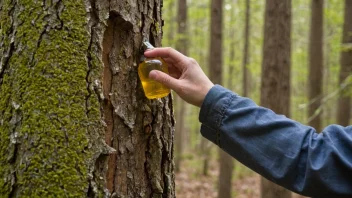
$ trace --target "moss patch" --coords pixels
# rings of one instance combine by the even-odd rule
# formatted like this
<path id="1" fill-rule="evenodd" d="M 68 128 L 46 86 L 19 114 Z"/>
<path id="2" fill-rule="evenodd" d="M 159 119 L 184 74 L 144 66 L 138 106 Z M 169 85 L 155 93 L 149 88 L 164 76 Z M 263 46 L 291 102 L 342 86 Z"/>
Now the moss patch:
<path id="1" fill-rule="evenodd" d="M 83 1 L 59 1 L 55 4 L 48 3 L 44 5 L 42 1 L 23 0 L 16 5 L 12 13 L 12 18 L 15 22 L 13 27 L 7 24 L 11 20 L 4 11 L 11 9 L 10 1 L 5 1 L 0 14 L 1 34 L 5 41 L 3 46 L 7 48 L 10 44 L 9 31 L 15 31 L 15 49 L 7 65 L 0 88 L 0 174 L 4 178 L 0 178 L 0 194 L 7 197 L 10 193 L 24 197 L 85 197 L 88 190 L 88 166 L 87 159 L 91 159 L 93 154 L 89 138 L 99 122 L 99 103 L 97 97 L 89 91 L 90 70 L 99 70 L 97 64 L 92 64 L 88 67 L 87 55 L 90 42 L 90 36 L 87 30 L 87 22 L 85 6 Z M 16 185 L 12 185 L 12 181 L 16 181 Z"/>

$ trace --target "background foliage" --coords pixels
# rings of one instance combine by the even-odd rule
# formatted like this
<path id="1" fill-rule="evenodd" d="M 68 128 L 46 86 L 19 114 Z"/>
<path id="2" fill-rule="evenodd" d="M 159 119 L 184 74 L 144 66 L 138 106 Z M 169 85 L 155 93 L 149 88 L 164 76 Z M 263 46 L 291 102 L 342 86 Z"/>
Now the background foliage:
<path id="1" fill-rule="evenodd" d="M 291 114 L 292 118 L 303 123 L 307 123 L 309 119 L 307 113 L 309 102 L 307 97 L 308 87 L 308 54 L 310 19 L 311 12 L 310 1 L 302 0 L 294 0 L 292 3 L 292 47 Z M 324 97 L 322 107 L 323 114 L 322 119 L 323 127 L 332 124 L 336 123 L 336 116 L 338 93 L 335 91 L 339 88 L 338 78 L 340 66 L 340 56 L 342 35 L 344 7 L 344 1 L 338 0 L 326 0 L 324 11 L 324 54 L 323 89 Z M 175 47 L 177 40 L 183 36 L 187 36 L 190 43 L 189 48 L 189 56 L 195 58 L 204 70 L 207 72 L 209 55 L 210 29 L 210 0 L 188 0 L 188 23 L 189 31 L 188 35 L 177 35 L 177 0 L 168 0 L 164 2 L 164 12 L 163 17 L 165 21 L 163 43 L 164 46 L 168 46 Z M 222 85 L 238 93 L 242 93 L 242 63 L 244 40 L 245 16 L 245 0 L 224 0 L 224 14 L 223 18 L 224 24 L 223 34 L 224 74 L 223 79 L 225 79 Z M 249 49 L 250 53 L 249 61 L 250 81 L 249 97 L 259 104 L 261 67 L 263 43 L 263 32 L 265 1 L 251 1 L 250 38 L 250 45 Z M 191 106 L 187 106 L 187 115 L 185 121 L 185 132 L 187 135 L 184 157 L 185 161 L 184 164 L 193 168 L 191 174 L 200 174 L 201 170 L 201 159 L 192 153 L 199 153 L 200 138 L 198 117 L 199 109 Z M 247 175 L 254 176 L 243 167 L 236 164 L 235 178 L 239 179 Z M 211 158 L 214 162 L 213 170 L 218 168 L 215 162 L 218 153 L 213 151 Z M 231 55 L 231 46 L 235 46 L 235 51 Z M 189 167 L 183 167 L 183 171 L 189 170 Z M 233 67 L 233 73 L 230 73 L 230 67 Z M 235 187 L 234 194 L 239 194 L 236 189 Z M 183 185 L 176 185 L 180 189 Z M 185 172 L 181 172 L 178 178 Z M 209 182 L 215 182 L 215 179 Z"/>

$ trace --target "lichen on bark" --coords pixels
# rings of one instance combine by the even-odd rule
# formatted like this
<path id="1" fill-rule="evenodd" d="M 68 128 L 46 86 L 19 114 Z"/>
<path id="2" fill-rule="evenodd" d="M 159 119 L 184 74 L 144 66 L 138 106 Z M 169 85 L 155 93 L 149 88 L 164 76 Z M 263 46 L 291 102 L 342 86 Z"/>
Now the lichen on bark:
<path id="1" fill-rule="evenodd" d="M 4 196 L 23 197 L 41 197 L 51 195 L 59 196 L 84 197 L 88 192 L 90 180 L 91 165 L 88 161 L 99 155 L 103 144 L 95 141 L 99 138 L 90 138 L 102 136 L 100 122 L 100 106 L 93 89 L 90 85 L 94 78 L 91 74 L 97 74 L 98 64 L 90 64 L 88 69 L 88 61 L 91 36 L 88 27 L 87 13 L 84 1 L 33 1 L 29 0 L 15 1 L 8 1 L 1 2 L 1 43 L 2 55 L 8 59 L 1 58 L 0 107 L 0 128 L 1 138 L 0 159 L 1 163 L 0 168 L 0 194 Z"/>
<path id="2" fill-rule="evenodd" d="M 24 0 L 18 1 L 6 0 L 0 2 L 0 169 L 0 194 L 7 197 L 174 197 L 173 150 L 173 141 L 174 125 L 171 96 L 156 100 L 148 100 L 144 95 L 137 73 L 141 43 L 145 37 L 158 47 L 161 43 L 161 0 L 134 1 L 128 0 L 100 0 L 38 1 Z M 110 30 L 113 34 L 109 41 L 110 49 L 106 49 L 104 32 Z"/>

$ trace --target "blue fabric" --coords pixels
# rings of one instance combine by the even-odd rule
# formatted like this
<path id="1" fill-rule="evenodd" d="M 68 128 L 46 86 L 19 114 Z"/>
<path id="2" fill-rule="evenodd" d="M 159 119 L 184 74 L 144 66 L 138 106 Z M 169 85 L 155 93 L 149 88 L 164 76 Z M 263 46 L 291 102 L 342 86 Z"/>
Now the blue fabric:
<path id="1" fill-rule="evenodd" d="M 275 183 L 293 191 L 307 196 L 318 197 L 352 197 L 352 126 L 346 127 L 335 125 L 331 125 L 327 127 L 320 133 L 316 133 L 315 129 L 290 119 L 282 115 L 278 115 L 269 109 L 258 106 L 251 100 L 240 96 L 216 84 L 208 93 L 202 105 L 200 112 L 199 119 L 202 124 L 201 131 L 202 135 L 216 144 L 243 164 Z"/>

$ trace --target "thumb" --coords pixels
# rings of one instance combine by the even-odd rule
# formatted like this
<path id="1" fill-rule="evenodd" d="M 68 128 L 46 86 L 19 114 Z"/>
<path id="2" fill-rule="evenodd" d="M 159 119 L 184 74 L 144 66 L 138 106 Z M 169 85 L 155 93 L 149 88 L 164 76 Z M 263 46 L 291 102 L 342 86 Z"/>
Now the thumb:
<path id="1" fill-rule="evenodd" d="M 163 84 L 169 88 L 176 90 L 178 87 L 178 83 L 177 79 L 174 78 L 163 72 L 156 70 L 152 70 L 149 74 L 149 76 L 150 78 Z"/>

